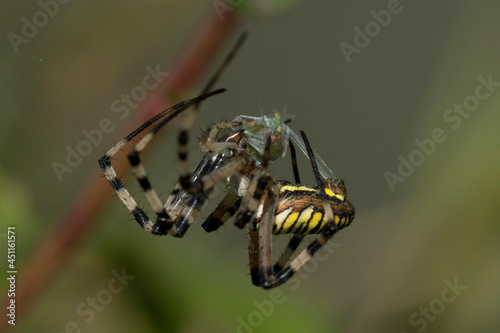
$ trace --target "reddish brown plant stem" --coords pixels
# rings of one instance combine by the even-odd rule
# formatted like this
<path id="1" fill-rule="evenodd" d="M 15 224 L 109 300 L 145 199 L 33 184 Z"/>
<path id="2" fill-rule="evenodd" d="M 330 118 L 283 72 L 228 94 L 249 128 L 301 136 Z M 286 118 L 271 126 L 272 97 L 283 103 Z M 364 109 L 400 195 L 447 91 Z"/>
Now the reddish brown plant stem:
<path id="1" fill-rule="evenodd" d="M 20 270 L 16 296 L 16 323 L 21 324 L 24 316 L 43 291 L 71 259 L 94 226 L 100 213 L 108 200 L 114 196 L 112 190 L 99 171 L 96 162 L 95 169 L 90 178 L 84 182 L 81 189 L 55 226 L 35 249 L 24 267 Z M 222 22 L 214 13 L 202 23 L 194 35 L 193 40 L 189 43 L 176 61 L 169 65 L 171 76 L 166 85 L 160 88 L 163 92 L 164 100 L 158 100 L 158 96 L 150 96 L 142 105 L 132 122 L 138 125 L 145 119 L 149 118 L 160 110 L 174 104 L 173 97 L 181 96 L 194 87 L 203 76 L 213 58 L 223 46 L 228 38 L 238 26 L 238 18 L 236 12 L 227 12 Z M 7 324 L 6 309 L 9 300 L 5 299 L 2 303 L 2 319 L 0 323 L 0 331 L 5 332 L 11 325 Z M 115 161 L 116 168 L 125 168 L 126 159 L 119 159 Z M 121 136 L 128 134 L 123 132 Z M 129 128 L 134 126 L 125 126 Z"/>

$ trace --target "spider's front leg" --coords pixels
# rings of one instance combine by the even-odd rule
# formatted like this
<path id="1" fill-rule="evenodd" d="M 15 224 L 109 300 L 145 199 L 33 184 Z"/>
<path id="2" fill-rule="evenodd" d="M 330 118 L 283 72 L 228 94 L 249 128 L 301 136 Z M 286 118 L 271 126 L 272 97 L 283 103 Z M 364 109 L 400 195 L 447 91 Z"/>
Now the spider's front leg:
<path id="1" fill-rule="evenodd" d="M 220 89 L 210 92 L 220 75 L 229 63 L 243 43 L 246 37 L 246 33 L 243 33 L 238 40 L 228 55 L 204 88 L 200 96 L 180 103 L 160 113 L 145 123 L 116 144 L 99 159 L 99 165 L 106 178 L 116 192 L 120 199 L 131 213 L 142 228 L 151 233 L 159 235 L 165 235 L 172 226 L 171 224 L 172 220 L 161 204 L 161 202 L 156 193 L 153 189 L 147 177 L 145 170 L 140 161 L 139 154 L 147 145 L 155 134 L 167 123 L 173 118 L 189 107 L 194 105 L 199 106 L 201 101 L 211 96 L 225 91 L 224 89 Z M 162 121 L 137 144 L 134 150 L 129 156 L 129 160 L 136 176 L 140 184 L 146 195 L 147 199 L 154 211 L 158 216 L 157 221 L 155 225 L 151 222 L 148 216 L 137 204 L 132 196 L 122 183 L 111 163 L 112 157 L 133 139 L 133 138 L 159 120 Z M 192 112 L 185 127 L 181 135 L 185 134 L 192 124 L 196 116 L 196 112 Z M 178 154 L 185 154 L 181 150 Z M 180 174 L 185 176 L 186 172 Z"/>
<path id="2" fill-rule="evenodd" d="M 226 222 L 230 218 L 237 212 L 241 204 L 241 200 L 234 191 L 230 191 L 223 199 L 216 208 L 214 212 L 209 215 L 202 225 L 202 226 L 206 232 L 211 232 L 216 230 Z"/>
<path id="3" fill-rule="evenodd" d="M 118 196 L 143 229 L 151 233 L 155 233 L 153 224 L 146 213 L 140 208 L 128 190 L 126 189 L 121 180 L 117 175 L 111 161 L 114 155 L 130 142 L 136 136 L 157 121 L 161 120 L 160 125 L 156 126 L 162 126 L 186 109 L 213 95 L 223 92 L 223 88 L 200 96 L 180 103 L 168 109 L 163 111 L 145 123 L 116 144 L 100 158 L 98 162 L 101 169 L 106 178 L 116 192 Z M 144 188 L 147 188 L 150 194 L 148 200 L 154 200 L 154 195 L 149 190 L 150 186 L 143 181 Z M 145 173 L 140 173 L 144 170 L 138 169 L 141 176 L 145 176 Z M 140 166 L 140 161 L 136 160 L 136 166 Z M 154 133 L 145 136 L 145 138 L 149 135 L 151 140 Z M 157 208 L 156 202 L 154 203 Z"/>

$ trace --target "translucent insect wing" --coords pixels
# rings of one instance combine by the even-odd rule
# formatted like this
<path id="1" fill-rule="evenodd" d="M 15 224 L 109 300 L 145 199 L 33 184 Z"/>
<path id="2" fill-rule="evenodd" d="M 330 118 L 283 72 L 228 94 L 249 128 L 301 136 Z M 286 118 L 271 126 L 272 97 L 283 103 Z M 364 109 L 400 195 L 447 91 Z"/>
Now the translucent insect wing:
<path id="1" fill-rule="evenodd" d="M 335 175 L 334 174 L 324 161 L 318 154 L 314 152 L 314 154 L 318 168 L 322 176 L 326 179 L 330 178 L 331 179 L 336 179 Z M 301 137 L 294 132 L 289 128 L 288 127 L 288 131 L 290 136 L 293 141 L 308 158 L 309 158 L 305 144 Z"/>

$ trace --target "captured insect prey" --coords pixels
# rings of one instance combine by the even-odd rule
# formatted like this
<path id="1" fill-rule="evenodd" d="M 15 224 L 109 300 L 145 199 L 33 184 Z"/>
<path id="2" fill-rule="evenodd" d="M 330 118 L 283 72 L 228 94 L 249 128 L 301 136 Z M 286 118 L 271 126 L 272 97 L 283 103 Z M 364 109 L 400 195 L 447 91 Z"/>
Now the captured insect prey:
<path id="1" fill-rule="evenodd" d="M 239 228 L 247 227 L 248 231 L 251 278 L 254 285 L 267 289 L 277 287 L 291 278 L 336 232 L 349 225 L 354 217 L 354 209 L 347 197 L 344 182 L 336 178 L 321 157 L 314 152 L 305 133 L 296 134 L 278 114 L 259 117 L 237 116 L 231 121 L 216 123 L 204 132 L 199 141 L 199 150 L 205 154 L 195 169 L 190 173 L 187 161 L 188 155 L 188 134 L 192 127 L 201 102 L 208 98 L 223 93 L 225 89 L 211 90 L 220 75 L 247 37 L 242 34 L 215 74 L 199 96 L 182 102 L 158 114 L 113 146 L 99 161 L 100 168 L 120 199 L 143 229 L 154 235 L 170 235 L 176 237 L 183 237 L 196 218 L 216 185 L 221 183 L 226 185 L 227 193 L 215 209 L 201 225 L 208 232 L 216 230 L 234 216 L 234 224 Z M 179 181 L 164 204 L 152 186 L 140 158 L 141 154 L 153 138 L 165 124 L 184 111 L 188 115 L 179 133 L 178 144 Z M 137 142 L 128 157 L 132 169 L 156 218 L 153 222 L 123 184 L 111 163 L 112 157 L 138 135 L 154 124 L 153 128 Z M 274 160 L 285 157 L 290 150 L 294 177 L 294 182 L 275 179 L 268 170 L 268 165 Z M 316 182 L 313 187 L 300 185 L 295 146 L 296 144 L 309 160 Z M 293 234 L 285 250 L 274 264 L 271 256 L 272 235 Z M 316 234 L 316 238 L 293 259 L 291 258 L 306 234 Z"/>

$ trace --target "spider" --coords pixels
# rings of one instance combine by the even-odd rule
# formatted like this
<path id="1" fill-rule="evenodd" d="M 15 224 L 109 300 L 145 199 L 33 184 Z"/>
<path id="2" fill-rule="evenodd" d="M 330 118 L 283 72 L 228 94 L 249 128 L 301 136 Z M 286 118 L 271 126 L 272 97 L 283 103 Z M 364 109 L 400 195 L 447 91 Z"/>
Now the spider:
<path id="1" fill-rule="evenodd" d="M 235 214 L 235 226 L 248 229 L 250 268 L 252 283 L 265 289 L 277 287 L 292 277 L 336 232 L 350 224 L 354 217 L 354 208 L 347 199 L 344 181 L 335 178 L 322 159 L 314 153 L 304 132 L 300 130 L 301 138 L 290 129 L 278 114 L 260 117 L 237 116 L 233 121 L 216 123 L 203 134 L 199 141 L 199 149 L 205 154 L 198 166 L 190 173 L 187 164 L 187 153 L 188 133 L 194 121 L 200 102 L 226 90 L 222 89 L 209 92 L 217 77 L 244 40 L 246 35 L 242 35 L 201 95 L 178 104 L 158 114 L 113 146 L 99 161 L 100 168 L 120 199 L 143 229 L 155 235 L 169 235 L 182 238 L 194 221 L 214 187 L 220 183 L 224 183 L 229 191 L 201 226 L 208 232 L 216 230 Z M 151 185 L 139 156 L 159 130 L 172 119 L 191 106 L 195 108 L 188 115 L 178 137 L 179 180 L 164 205 Z M 128 156 L 133 172 L 145 194 L 147 201 L 156 215 L 155 224 L 137 203 L 118 177 L 111 163 L 112 157 L 140 133 L 157 121 L 157 125 L 138 142 Z M 290 147 L 295 183 L 274 179 L 268 171 L 268 162 L 284 156 Z M 315 187 L 301 186 L 293 140 L 309 159 L 317 183 Z M 271 255 L 272 235 L 293 234 L 284 252 L 273 266 Z M 306 234 L 318 234 L 317 238 L 285 267 Z"/>

